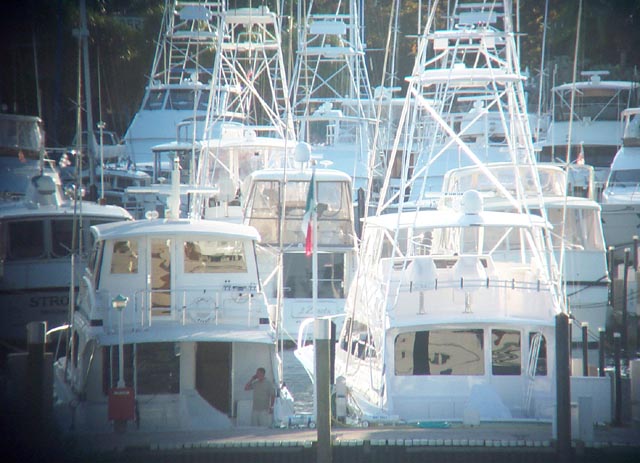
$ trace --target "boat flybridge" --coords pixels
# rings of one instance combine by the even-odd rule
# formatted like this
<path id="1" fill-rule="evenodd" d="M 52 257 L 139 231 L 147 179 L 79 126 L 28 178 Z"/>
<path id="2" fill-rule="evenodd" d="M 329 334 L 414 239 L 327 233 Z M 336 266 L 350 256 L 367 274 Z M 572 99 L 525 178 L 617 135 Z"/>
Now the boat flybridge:
<path id="1" fill-rule="evenodd" d="M 608 71 L 583 71 L 584 81 L 561 84 L 552 88 L 552 106 L 545 138 L 541 143 L 540 161 L 583 162 L 594 167 L 596 187 L 600 195 L 607 179 L 612 161 L 621 145 L 623 136 L 622 112 L 628 108 L 638 106 L 640 95 L 640 83 L 632 81 L 607 80 Z"/>
<path id="2" fill-rule="evenodd" d="M 605 243 L 601 218 L 601 207 L 595 200 L 566 194 L 570 175 L 562 166 L 549 163 L 538 163 L 535 170 L 507 163 L 485 164 L 485 170 L 472 166 L 451 170 L 444 176 L 442 204 L 451 207 L 459 201 L 465 191 L 473 189 L 482 194 L 485 210 L 517 212 L 516 205 L 510 203 L 489 179 L 485 171 L 499 179 L 501 184 L 515 196 L 517 188 L 523 188 L 525 198 L 520 207 L 526 207 L 534 214 L 542 215 L 540 208 L 544 209 L 548 220 L 553 227 L 550 233 L 554 254 L 562 275 L 567 308 L 571 314 L 573 323 L 572 338 L 574 342 L 582 342 L 581 323 L 587 323 L 590 346 L 597 346 L 599 342 L 599 329 L 605 329 L 611 317 L 608 305 L 609 278 Z M 543 195 L 541 204 L 537 199 L 534 175 L 538 177 Z"/>
<path id="3" fill-rule="evenodd" d="M 257 248 L 258 259 L 261 275 L 267 296 L 273 303 L 270 318 L 281 339 L 296 342 L 301 322 L 310 317 L 333 316 L 338 329 L 342 324 L 346 293 L 355 270 L 356 248 L 351 177 L 344 172 L 320 166 L 312 168 L 306 163 L 291 169 L 266 169 L 254 172 L 245 180 L 245 223 L 259 229 L 262 239 Z M 312 232 L 310 238 L 304 225 L 306 212 L 316 217 L 311 219 Z M 307 211 L 310 191 L 315 195 L 316 212 Z"/>
<path id="4" fill-rule="evenodd" d="M 141 105 L 130 124 L 123 138 L 128 157 L 134 162 L 139 169 L 144 169 L 151 175 L 152 163 L 152 147 L 159 144 L 171 142 L 174 138 L 178 124 L 188 118 L 204 117 L 207 113 L 213 81 L 213 67 L 215 47 L 220 32 L 219 23 L 225 8 L 225 1 L 209 0 L 195 2 L 179 0 L 165 0 L 164 12 L 155 54 L 149 79 Z M 164 170 L 171 172 L 172 160 L 168 159 Z"/>
<path id="5" fill-rule="evenodd" d="M 602 197 L 602 212 L 604 233 L 607 246 L 619 247 L 630 244 L 635 236 L 640 235 L 640 108 L 629 108 L 622 112 L 625 130 L 622 145 L 612 162 L 609 176 Z"/>
<path id="6" fill-rule="evenodd" d="M 243 390 L 245 384 L 259 366 L 265 368 L 267 376 L 276 386 L 279 403 L 291 403 L 291 398 L 282 382 L 282 367 L 269 317 L 266 298 L 260 282 L 256 258 L 256 245 L 261 237 L 255 228 L 232 222 L 178 218 L 179 195 L 174 195 L 167 218 L 149 218 L 125 223 L 91 227 L 95 242 L 92 255 L 83 277 L 78 302 L 71 324 L 72 342 L 69 353 L 55 364 L 55 389 L 58 401 L 57 416 L 64 429 L 73 424 L 78 431 L 110 432 L 117 423 L 136 421 L 136 431 L 145 432 L 228 428 L 251 424 L 251 392 Z M 176 162 L 174 184 L 178 177 Z"/>

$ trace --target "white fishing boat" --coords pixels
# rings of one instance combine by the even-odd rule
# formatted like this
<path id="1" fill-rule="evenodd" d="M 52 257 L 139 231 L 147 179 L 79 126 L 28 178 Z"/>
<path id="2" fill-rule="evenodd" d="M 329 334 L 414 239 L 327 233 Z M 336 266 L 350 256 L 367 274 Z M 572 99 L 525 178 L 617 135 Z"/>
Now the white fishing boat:
<path id="1" fill-rule="evenodd" d="M 552 226 L 551 239 L 556 261 L 561 271 L 567 308 L 572 317 L 572 338 L 574 342 L 582 342 L 582 324 L 587 323 L 589 345 L 595 348 L 599 343 L 599 330 L 606 328 L 611 315 L 608 308 L 609 277 L 600 205 L 594 200 L 567 194 L 569 180 L 567 171 L 558 165 L 539 163 L 536 171 L 506 163 L 485 164 L 486 169 L 509 191 L 514 195 L 519 181 L 525 189 L 523 205 L 535 213 L 540 206 L 537 197 L 536 180 L 531 176 L 537 174 L 542 191 L 542 205 Z M 443 203 L 453 206 L 467 190 L 473 189 L 482 194 L 485 210 L 512 212 L 517 211 L 478 167 L 472 166 L 449 171 L 446 175 L 443 186 Z"/>
<path id="2" fill-rule="evenodd" d="M 540 161 L 578 163 L 583 162 L 594 167 L 596 187 L 598 191 L 598 200 L 608 176 L 612 161 L 622 143 L 623 134 L 622 113 L 625 109 L 638 106 L 640 95 L 640 83 L 632 81 L 608 80 L 602 78 L 610 73 L 606 71 L 585 71 L 581 73 L 587 80 L 557 85 L 551 89 L 552 99 L 548 126 L 545 130 L 546 136 L 540 143 L 541 150 Z"/>
<path id="3" fill-rule="evenodd" d="M 292 109 L 297 129 L 298 139 L 311 145 L 314 155 L 331 164 L 331 168 L 345 172 L 352 177 L 354 190 L 367 190 L 370 176 L 370 160 L 374 136 L 375 110 L 365 59 L 365 44 L 363 36 L 363 12 L 359 9 L 363 4 L 352 0 L 323 6 L 313 2 L 297 2 L 298 40 L 292 90 Z"/>
<path id="4" fill-rule="evenodd" d="M 0 117 L 0 159 L 1 179 L 4 190 L 0 206 L 0 337 L 6 345 L 23 348 L 26 341 L 26 324 L 32 321 L 46 321 L 51 328 L 65 324 L 68 318 L 69 304 L 79 284 L 74 275 L 74 259 L 78 264 L 92 246 L 88 228 L 93 225 L 132 219 L 123 208 L 70 199 L 65 196 L 59 175 L 46 158 L 42 123 L 38 117 L 6 115 Z"/>
<path id="5" fill-rule="evenodd" d="M 256 258 L 256 245 L 260 238 L 255 228 L 235 223 L 178 218 L 179 196 L 175 194 L 166 218 L 150 218 L 125 223 L 91 227 L 95 242 L 91 259 L 83 277 L 77 306 L 71 322 L 72 343 L 68 355 L 56 362 L 54 371 L 58 421 L 63 430 L 78 432 L 110 432 L 129 421 L 128 432 L 183 431 L 239 427 L 251 424 L 251 393 L 243 387 L 259 367 L 264 367 L 267 377 L 276 385 L 278 405 L 291 404 L 291 398 L 282 382 L 282 368 L 268 314 L 267 301 L 260 282 Z M 177 186 L 177 159 L 173 183 Z"/>
<path id="6" fill-rule="evenodd" d="M 640 235 L 640 108 L 629 108 L 622 112 L 624 124 L 624 134 L 622 144 L 613 161 L 602 196 L 602 216 L 606 245 L 619 248 L 631 245 L 634 236 Z"/>
<path id="7" fill-rule="evenodd" d="M 200 116 L 206 116 L 213 82 L 213 65 L 215 54 L 215 47 L 220 32 L 219 23 L 227 3 L 219 1 L 201 1 L 165 0 L 164 12 L 152 66 L 145 92 L 140 108 L 133 118 L 123 138 L 128 156 L 138 168 L 144 168 L 151 174 L 153 146 L 174 141 L 177 125 L 185 119 Z M 172 163 L 170 158 L 164 167 L 166 172 L 170 172 Z"/>
<path id="8" fill-rule="evenodd" d="M 356 273 L 345 303 L 346 319 L 336 347 L 335 375 L 345 386 L 349 413 L 364 422 L 388 421 L 552 419 L 555 399 L 555 316 L 563 311 L 561 286 L 550 241 L 550 227 L 544 209 L 540 215 L 533 214 L 525 204 L 522 184 L 512 192 L 485 167 L 482 151 L 467 135 L 491 110 L 500 115 L 502 151 L 511 164 L 536 173 L 533 147 L 511 21 L 511 2 L 460 2 L 444 27 L 437 29 L 435 1 L 419 45 L 413 73 L 409 78 L 404 108 L 391 156 L 400 166 L 390 163 L 376 213 L 365 218 Z M 474 190 L 464 191 L 458 208 L 436 207 L 426 195 L 430 168 L 452 147 L 464 162 L 478 167 L 507 199 L 516 212 L 484 211 L 481 194 Z M 453 104 L 471 96 L 477 114 L 463 123 Z M 309 372 L 313 373 L 313 350 L 307 346 L 295 352 Z M 390 179 L 394 170 L 401 173 L 398 189 L 393 191 Z M 534 186 L 540 209 L 542 195 L 538 181 Z"/>
<path id="9" fill-rule="evenodd" d="M 351 177 L 340 170 L 308 166 L 291 169 L 265 169 L 252 173 L 245 182 L 245 224 L 252 225 L 260 231 L 262 240 L 257 249 L 261 277 L 269 300 L 273 302 L 270 318 L 281 339 L 296 342 L 301 322 L 309 317 L 335 316 L 338 329 L 342 325 L 346 292 L 351 282 L 355 269 L 356 247 Z M 317 210 L 312 226 L 312 237 L 308 237 L 304 225 L 308 205 L 307 198 L 313 192 Z"/>

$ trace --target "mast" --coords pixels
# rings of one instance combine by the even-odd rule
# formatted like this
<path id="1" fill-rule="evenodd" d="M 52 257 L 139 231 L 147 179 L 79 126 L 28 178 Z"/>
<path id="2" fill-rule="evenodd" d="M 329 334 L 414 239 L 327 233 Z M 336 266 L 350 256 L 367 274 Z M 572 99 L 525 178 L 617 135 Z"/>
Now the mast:
<path id="1" fill-rule="evenodd" d="M 95 173 L 95 141 L 93 135 L 92 93 L 91 90 L 90 69 L 88 45 L 88 38 L 89 36 L 87 24 L 86 0 L 80 0 L 80 16 L 81 20 L 80 29 L 75 31 L 77 36 L 81 43 L 84 81 L 87 127 L 87 152 L 89 164 L 89 199 L 94 200 L 96 196 Z M 81 132 L 76 136 L 81 137 Z"/>

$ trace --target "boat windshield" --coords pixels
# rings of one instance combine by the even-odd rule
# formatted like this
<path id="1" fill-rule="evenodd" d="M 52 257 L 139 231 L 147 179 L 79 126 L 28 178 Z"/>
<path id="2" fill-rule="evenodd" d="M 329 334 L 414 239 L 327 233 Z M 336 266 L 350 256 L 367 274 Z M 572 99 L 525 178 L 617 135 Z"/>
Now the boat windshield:
<path id="1" fill-rule="evenodd" d="M 580 120 L 588 119 L 593 121 L 597 120 L 602 121 L 619 121 L 623 110 L 629 107 L 632 100 L 632 93 L 628 90 L 600 88 L 579 88 L 576 93 L 573 111 L 575 119 Z M 570 89 L 555 93 L 554 121 L 568 121 L 571 113 L 571 95 L 572 91 Z"/>
<path id="2" fill-rule="evenodd" d="M 346 181 L 319 181 L 317 183 L 317 240 L 319 246 L 329 245 L 340 246 L 353 246 L 353 234 L 352 215 L 350 197 L 350 184 Z M 274 180 L 255 181 L 248 201 L 246 214 L 249 219 L 249 225 L 256 227 L 261 234 L 262 242 L 268 244 L 275 244 L 279 243 L 281 200 L 281 182 Z M 308 181 L 288 181 L 286 188 L 285 217 L 282 240 L 284 244 L 295 244 L 304 243 L 305 239 L 302 229 L 302 221 L 305 213 L 306 199 L 309 185 Z"/>
<path id="3" fill-rule="evenodd" d="M 608 184 L 609 187 L 635 187 L 640 185 L 640 169 L 630 169 L 626 170 L 618 170 L 612 171 Z"/>

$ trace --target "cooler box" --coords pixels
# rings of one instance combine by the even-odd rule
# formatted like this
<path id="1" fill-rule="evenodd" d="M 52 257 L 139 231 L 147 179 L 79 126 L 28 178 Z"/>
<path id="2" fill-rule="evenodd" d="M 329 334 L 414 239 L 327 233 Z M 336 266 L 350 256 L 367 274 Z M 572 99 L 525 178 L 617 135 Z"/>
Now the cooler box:
<path id="1" fill-rule="evenodd" d="M 111 389 L 108 399 L 108 420 L 119 421 L 133 420 L 135 417 L 135 398 L 133 388 L 129 387 L 125 387 L 121 388 L 115 388 Z"/>

